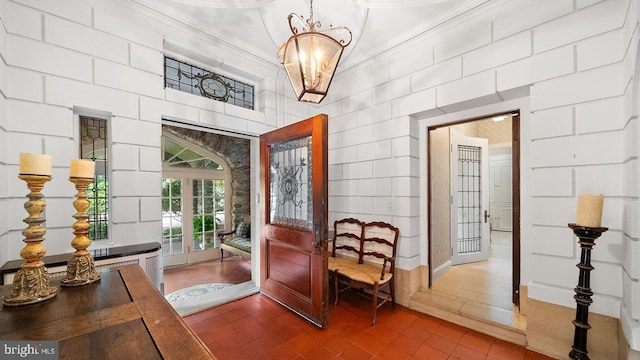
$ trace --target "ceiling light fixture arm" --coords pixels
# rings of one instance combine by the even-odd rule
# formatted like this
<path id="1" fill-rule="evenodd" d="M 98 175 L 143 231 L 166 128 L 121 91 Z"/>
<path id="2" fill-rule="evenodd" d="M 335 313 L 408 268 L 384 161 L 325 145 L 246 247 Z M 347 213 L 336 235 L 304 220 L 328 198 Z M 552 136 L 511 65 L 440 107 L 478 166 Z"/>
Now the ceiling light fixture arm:
<path id="1" fill-rule="evenodd" d="M 310 0 L 310 18 L 305 20 L 303 16 L 298 14 L 292 13 L 288 15 L 288 21 L 291 32 L 295 35 L 305 32 L 317 32 L 322 33 L 333 38 L 340 43 L 343 47 L 347 47 L 352 42 L 352 33 L 348 28 L 340 26 L 336 27 L 330 25 L 329 29 L 323 30 L 319 30 L 322 26 L 320 21 L 314 21 L 313 0 Z M 298 22 L 295 25 L 294 22 Z"/>

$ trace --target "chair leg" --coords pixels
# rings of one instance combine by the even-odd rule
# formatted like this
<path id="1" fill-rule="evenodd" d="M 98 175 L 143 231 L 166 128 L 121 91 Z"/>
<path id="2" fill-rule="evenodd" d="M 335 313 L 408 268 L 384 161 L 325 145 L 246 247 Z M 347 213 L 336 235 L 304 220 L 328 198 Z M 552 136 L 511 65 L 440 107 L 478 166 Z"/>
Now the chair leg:
<path id="1" fill-rule="evenodd" d="M 224 258 L 224 251 L 221 247 L 220 252 L 221 250 L 221 257 L 220 262 L 222 262 Z"/>
<path id="2" fill-rule="evenodd" d="M 338 272 L 337 269 L 334 273 L 333 271 L 334 290 L 335 292 L 335 297 L 334 306 L 336 306 L 338 305 L 339 297 L 339 289 L 338 276 Z"/>
<path id="3" fill-rule="evenodd" d="M 379 283 L 375 281 L 373 290 L 372 309 L 372 325 L 375 325 L 377 312 L 377 305 L 379 289 Z"/>
<path id="4" fill-rule="evenodd" d="M 389 282 L 390 292 L 390 294 L 392 303 L 392 307 L 395 308 L 396 302 L 395 304 L 394 287 L 395 289 L 394 283 L 394 279 L 393 276 Z"/>

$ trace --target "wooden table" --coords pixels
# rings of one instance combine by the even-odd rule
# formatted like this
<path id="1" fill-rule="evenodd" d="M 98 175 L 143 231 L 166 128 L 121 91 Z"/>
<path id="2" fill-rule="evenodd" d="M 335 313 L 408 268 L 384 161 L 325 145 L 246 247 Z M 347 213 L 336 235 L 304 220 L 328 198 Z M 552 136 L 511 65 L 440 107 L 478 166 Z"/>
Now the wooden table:
<path id="1" fill-rule="evenodd" d="M 89 285 L 78 287 L 60 287 L 58 282 L 54 281 L 50 284 L 58 288 L 56 297 L 41 303 L 16 307 L 4 306 L 0 308 L 0 340 L 49 340 L 58 341 L 60 359 L 215 359 L 211 353 L 158 291 L 138 265 L 128 265 L 101 273 L 101 280 Z M 11 285 L 0 286 L 0 297 L 10 293 Z"/>

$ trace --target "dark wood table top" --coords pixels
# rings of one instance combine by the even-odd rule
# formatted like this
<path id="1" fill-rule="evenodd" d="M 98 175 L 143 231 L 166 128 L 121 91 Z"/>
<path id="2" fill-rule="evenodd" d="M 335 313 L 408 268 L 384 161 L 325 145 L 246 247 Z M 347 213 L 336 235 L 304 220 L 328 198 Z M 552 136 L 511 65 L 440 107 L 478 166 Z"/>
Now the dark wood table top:
<path id="1" fill-rule="evenodd" d="M 56 280 L 50 284 L 58 288 L 56 297 L 43 302 L 22 306 L 0 306 L 0 340 L 43 340 L 58 341 L 60 359 L 215 359 L 211 353 L 154 286 L 138 265 L 128 265 L 101 273 L 101 280 L 95 283 L 78 287 L 60 287 Z M 0 294 L 2 298 L 10 292 L 11 285 L 0 286 Z"/>

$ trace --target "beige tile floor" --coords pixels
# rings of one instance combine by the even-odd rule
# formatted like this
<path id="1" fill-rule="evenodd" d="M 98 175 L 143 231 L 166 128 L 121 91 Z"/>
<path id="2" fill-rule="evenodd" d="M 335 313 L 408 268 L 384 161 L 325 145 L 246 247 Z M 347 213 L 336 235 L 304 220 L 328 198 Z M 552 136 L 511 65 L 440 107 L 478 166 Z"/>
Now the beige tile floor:
<path id="1" fill-rule="evenodd" d="M 523 334 L 526 329 L 526 317 L 520 314 L 520 309 L 511 303 L 512 255 L 511 232 L 492 231 L 491 254 L 489 260 L 485 261 L 453 266 L 450 271 L 434 281 L 431 289 L 421 291 L 412 297 L 412 301 L 418 309 L 428 306 L 438 308 L 429 312 L 440 315 L 439 310 L 446 311 L 480 323 L 492 323 L 515 332 Z"/>

